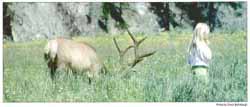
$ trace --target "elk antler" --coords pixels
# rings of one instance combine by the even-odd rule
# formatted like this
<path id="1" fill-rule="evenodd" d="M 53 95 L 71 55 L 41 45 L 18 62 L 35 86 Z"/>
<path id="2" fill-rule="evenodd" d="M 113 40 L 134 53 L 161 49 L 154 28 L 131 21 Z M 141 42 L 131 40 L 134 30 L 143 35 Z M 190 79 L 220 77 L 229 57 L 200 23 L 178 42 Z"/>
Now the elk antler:
<path id="1" fill-rule="evenodd" d="M 114 37 L 113 40 L 118 52 L 119 52 L 120 62 L 120 64 L 123 64 L 124 55 L 125 55 L 127 51 L 131 48 L 134 48 L 134 60 L 130 63 L 127 65 L 132 68 L 136 66 L 136 64 L 137 64 L 142 61 L 145 57 L 148 57 L 154 54 L 155 54 L 156 51 L 155 51 L 148 53 L 140 55 L 138 54 L 138 50 L 141 43 L 146 40 L 147 37 L 145 37 L 139 40 L 136 40 L 136 39 L 129 30 L 128 28 L 127 31 L 129 35 L 133 42 L 133 45 L 128 46 L 128 47 L 123 50 L 120 49 L 116 39 Z"/>
<path id="2" fill-rule="evenodd" d="M 154 51 L 149 53 L 148 53 L 140 55 L 140 56 L 135 58 L 133 62 L 129 64 L 131 67 L 132 68 L 138 63 L 142 61 L 144 58 L 152 55 L 155 54 L 156 51 Z"/>
<path id="3" fill-rule="evenodd" d="M 128 50 L 134 46 L 131 46 L 131 45 L 126 48 L 127 49 L 122 50 L 120 49 L 116 39 L 114 37 L 113 39 L 114 43 L 119 54 L 120 60 L 120 62 L 122 65 L 124 56 Z"/>

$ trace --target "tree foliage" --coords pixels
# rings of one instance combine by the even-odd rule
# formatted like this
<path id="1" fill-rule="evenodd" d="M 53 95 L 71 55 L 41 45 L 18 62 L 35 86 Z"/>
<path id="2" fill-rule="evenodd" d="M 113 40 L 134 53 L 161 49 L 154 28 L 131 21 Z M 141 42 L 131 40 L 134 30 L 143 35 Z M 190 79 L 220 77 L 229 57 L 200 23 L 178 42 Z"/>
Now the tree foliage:
<path id="1" fill-rule="evenodd" d="M 242 8 L 242 2 L 177 2 L 172 4 L 176 7 L 182 11 L 182 16 L 187 16 L 188 20 L 192 20 L 191 21 L 190 25 L 194 27 L 197 23 L 202 22 L 208 23 L 212 31 L 217 27 L 222 27 L 221 20 L 218 16 L 219 13 L 218 10 L 220 6 L 225 6 L 230 7 L 234 10 L 236 11 L 238 9 Z M 161 28 L 163 28 L 163 31 L 167 31 L 170 30 L 170 25 L 174 26 L 172 27 L 174 28 L 178 26 L 182 26 L 182 23 L 174 19 L 177 17 L 174 11 L 170 9 L 169 2 L 154 2 L 152 3 L 148 3 L 150 4 L 148 8 L 150 10 L 160 19 L 157 21 Z M 129 7 L 129 3 L 103 3 L 102 8 L 102 19 L 105 21 L 100 24 L 107 32 L 107 26 L 105 23 L 109 20 L 109 16 L 110 17 L 117 22 L 116 23 L 117 27 L 123 29 L 128 27 L 128 26 L 125 19 L 123 19 L 122 15 L 124 9 L 128 9 Z M 236 12 L 235 15 L 240 17 L 242 14 L 242 12 Z"/>
<path id="2" fill-rule="evenodd" d="M 110 17 L 114 20 L 115 20 L 116 27 L 120 29 L 124 29 L 128 27 L 128 26 L 123 17 L 122 18 L 123 11 L 124 9 L 128 9 L 129 5 L 128 3 L 114 3 L 104 2 L 106 3 L 102 3 L 102 11 L 101 20 L 98 21 L 100 22 L 98 22 L 102 29 L 104 29 L 104 31 L 108 32 L 107 24 L 107 20 L 108 21 Z"/>

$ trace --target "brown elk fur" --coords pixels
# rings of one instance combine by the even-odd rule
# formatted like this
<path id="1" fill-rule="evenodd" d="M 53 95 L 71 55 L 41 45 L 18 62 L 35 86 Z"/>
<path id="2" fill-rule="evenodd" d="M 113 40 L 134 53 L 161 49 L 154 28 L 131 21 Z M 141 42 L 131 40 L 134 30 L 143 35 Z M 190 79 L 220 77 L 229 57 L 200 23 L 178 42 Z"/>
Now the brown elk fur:
<path id="1" fill-rule="evenodd" d="M 94 48 L 90 45 L 86 43 L 82 42 L 76 42 L 71 40 L 60 38 L 56 38 L 58 39 L 50 40 L 48 43 L 45 47 L 45 51 L 44 55 L 51 73 L 51 77 L 53 80 L 54 76 L 54 75 L 57 69 L 62 69 L 66 70 L 69 69 L 74 72 L 81 72 L 86 71 L 89 78 L 89 82 L 91 82 L 91 78 L 98 76 L 99 71 L 101 71 L 103 67 L 103 65 L 100 61 Z"/>

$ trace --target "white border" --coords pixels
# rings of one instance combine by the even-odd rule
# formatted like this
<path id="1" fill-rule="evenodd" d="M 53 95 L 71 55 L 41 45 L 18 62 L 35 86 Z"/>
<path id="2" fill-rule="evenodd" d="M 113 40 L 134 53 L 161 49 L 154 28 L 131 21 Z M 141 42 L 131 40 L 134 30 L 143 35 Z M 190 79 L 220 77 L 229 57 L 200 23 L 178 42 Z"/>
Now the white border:
<path id="1" fill-rule="evenodd" d="M 3 2 L 215 2 L 222 1 L 220 2 L 233 1 L 248 1 L 246 0 L 3 0 Z"/>
<path id="2" fill-rule="evenodd" d="M 1 54 L 0 61 L 0 82 L 1 80 L 0 85 L 0 101 L 2 104 L 3 100 L 3 36 L 0 38 L 0 48 L 1 46 L 0 51 L 0 56 Z M 0 19 L 1 17 L 0 26 L 1 24 L 0 31 L 0 35 L 3 35 L 3 3 L 1 1 L 0 3 Z"/>
<path id="3" fill-rule="evenodd" d="M 144 106 L 148 107 L 157 106 L 162 106 L 167 107 L 165 106 L 174 107 L 190 107 L 188 106 L 197 107 L 202 107 L 207 106 L 209 107 L 220 106 L 216 104 L 221 104 L 224 106 L 229 106 L 233 104 L 245 104 L 249 105 L 249 100 L 248 101 L 248 102 L 201 102 L 193 102 L 195 103 L 189 102 L 181 102 L 177 103 L 173 102 L 153 103 L 147 103 L 149 102 L 143 103 L 144 102 L 138 103 L 128 103 L 124 102 L 124 103 L 119 102 L 93 103 L 2 103 L 3 101 L 3 39 L 1 36 L 0 41 L 0 56 L 1 54 L 0 61 L 0 67 L 1 71 L 0 76 L 0 107 L 17 107 L 15 106 L 22 107 L 30 107 L 39 106 L 37 107 L 49 106 L 68 107 L 68 106 L 77 107 L 82 107 L 97 106 L 104 107 L 102 106 L 113 107 L 118 107 L 116 106 L 123 107 L 133 107 Z M 61 1 L 55 0 L 35 0 L 37 1 L 31 0 L 4 0 L 4 2 L 122 2 L 172 2 L 183 2 L 183 0 L 111 0 L 90 0 L 92 1 L 86 0 L 59 0 Z M 249 48 L 250 44 L 248 35 L 249 36 L 250 34 L 249 29 L 250 25 L 249 18 L 249 11 L 250 13 L 249 3 L 250 1 L 244 0 L 232 0 L 235 1 L 247 1 L 247 49 L 247 53 L 249 53 Z M 3 32 L 3 15 L 2 11 L 3 7 L 2 1 L 0 1 L 0 15 L 1 19 L 0 24 L 0 33 L 2 36 Z M 249 90 L 250 91 L 249 85 L 249 81 L 250 73 L 247 72 L 247 77 L 248 83 L 247 81 L 248 98 L 246 99 L 250 98 Z M 247 54 L 247 71 L 249 71 L 250 65 L 248 64 L 250 60 L 250 55 Z M 192 2 L 196 1 L 198 2 L 207 1 L 209 0 L 198 0 L 200 1 L 195 0 L 189 1 L 191 0 L 184 0 L 184 2 Z M 218 3 L 218 0 L 210 0 L 209 1 L 217 1 Z M 228 0 L 219 0 L 220 1 L 230 1 Z"/>
<path id="4" fill-rule="evenodd" d="M 249 22 L 250 11 L 250 6 L 249 8 L 250 4 L 249 5 L 250 1 L 247 1 L 247 91 L 248 97 L 247 95 L 248 103 L 249 105 L 250 92 L 249 94 L 250 90 L 249 86 L 250 78 L 249 80 L 250 75 L 249 70 L 250 72 L 250 64 L 249 66 L 250 56 L 249 54 L 250 50 L 250 46 L 249 48 L 250 44 L 250 40 L 249 42 L 250 38 L 249 39 L 250 32 L 250 28 L 249 30 L 250 26 L 250 20 Z"/>
<path id="5" fill-rule="evenodd" d="M 75 107 L 93 107 L 91 106 L 98 107 L 131 107 L 164 107 L 168 106 L 171 107 L 204 107 L 204 105 L 208 106 L 209 107 L 213 107 L 217 105 L 214 103 L 187 103 L 183 102 L 177 103 L 170 102 L 172 103 L 125 103 L 114 103 L 110 102 L 112 103 L 21 103 L 12 103 L 4 104 L 5 106 L 3 107 L 12 107 L 16 106 L 21 107 L 32 107 L 40 105 L 38 106 L 41 107 L 53 106 L 62 107 L 70 107 L 68 106 Z M 230 103 L 226 103 L 224 104 L 228 104 Z"/>
<path id="6" fill-rule="evenodd" d="M 68 106 L 75 107 L 88 107 L 92 106 L 97 107 L 155 107 L 167 107 L 165 106 L 174 107 L 208 107 L 225 106 L 234 106 L 238 104 L 248 104 L 245 102 L 209 102 L 210 103 L 204 102 L 197 102 L 193 103 L 187 102 L 182 102 L 174 103 L 176 102 L 171 102 L 157 103 L 159 102 L 154 103 L 150 103 L 146 102 L 147 103 L 140 102 L 142 103 L 137 103 L 117 102 L 108 102 L 106 103 L 3 103 L 4 107 L 17 107 L 15 106 L 22 107 L 32 107 L 36 106 L 41 107 L 53 106 L 62 107 L 70 107 Z M 244 107 L 243 105 L 242 107 Z"/>

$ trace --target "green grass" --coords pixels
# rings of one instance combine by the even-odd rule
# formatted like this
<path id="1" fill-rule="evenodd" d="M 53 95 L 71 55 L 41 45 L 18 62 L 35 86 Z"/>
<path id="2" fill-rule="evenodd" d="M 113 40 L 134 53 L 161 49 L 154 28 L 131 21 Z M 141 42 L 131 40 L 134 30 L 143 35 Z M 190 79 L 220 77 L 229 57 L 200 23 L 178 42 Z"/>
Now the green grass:
<path id="1" fill-rule="evenodd" d="M 148 58 L 134 68 L 136 72 L 119 70 L 119 63 L 118 54 L 112 42 L 112 37 L 108 36 L 86 37 L 79 37 L 74 39 L 77 41 L 86 41 L 94 46 L 109 70 L 108 75 L 101 75 L 93 84 L 89 85 L 85 74 L 76 79 L 71 75 L 67 75 L 63 72 L 58 72 L 56 82 L 52 83 L 49 74 L 48 69 L 43 58 L 43 49 L 46 43 L 46 40 L 18 43 L 9 42 L 4 44 L 3 56 L 4 60 L 4 102 L 122 102 L 167 102 L 198 101 L 214 101 L 218 102 L 223 101 L 247 101 L 247 78 L 246 65 L 247 61 L 246 56 L 246 32 L 241 32 L 226 34 L 212 33 L 210 40 L 210 47 L 213 53 L 213 57 L 209 68 L 210 84 L 206 87 L 198 84 L 190 78 L 192 78 L 190 67 L 187 63 L 186 55 L 188 44 L 191 38 L 191 33 L 181 33 L 171 32 L 149 37 L 141 46 L 141 53 L 157 50 L 156 54 Z M 117 36 L 118 43 L 124 48 L 132 42 L 127 35 Z M 131 52 L 125 57 L 132 57 Z M 137 36 L 138 39 L 144 36 Z"/>

